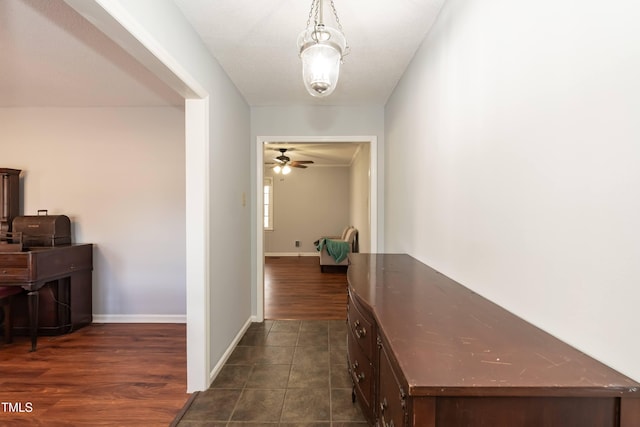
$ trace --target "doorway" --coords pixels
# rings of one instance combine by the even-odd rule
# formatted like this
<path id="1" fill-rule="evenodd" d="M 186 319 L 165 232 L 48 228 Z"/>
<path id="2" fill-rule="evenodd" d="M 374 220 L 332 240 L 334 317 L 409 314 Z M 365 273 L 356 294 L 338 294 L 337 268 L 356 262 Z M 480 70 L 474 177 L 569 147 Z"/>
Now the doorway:
<path id="1" fill-rule="evenodd" d="M 366 144 L 368 148 L 368 224 L 369 246 L 368 251 L 373 253 L 377 251 L 378 207 L 377 136 L 344 136 L 322 137 L 306 137 L 258 136 L 256 143 L 256 215 L 255 219 L 256 247 L 255 259 L 256 272 L 254 286 L 254 321 L 264 321 L 264 258 L 265 254 L 264 245 L 263 212 L 262 208 L 264 201 L 263 190 L 265 157 L 264 152 L 265 144 L 275 141 L 282 144 L 300 145 L 307 144 L 338 144 L 353 143 Z"/>

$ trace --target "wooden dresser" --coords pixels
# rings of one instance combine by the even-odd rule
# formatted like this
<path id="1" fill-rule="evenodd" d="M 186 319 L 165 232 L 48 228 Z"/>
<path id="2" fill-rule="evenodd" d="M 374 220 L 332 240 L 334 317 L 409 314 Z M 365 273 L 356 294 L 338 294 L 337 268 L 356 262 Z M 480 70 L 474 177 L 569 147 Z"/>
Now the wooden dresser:
<path id="1" fill-rule="evenodd" d="M 573 348 L 407 255 L 350 254 L 348 322 L 348 364 L 354 387 L 354 395 L 372 426 L 464 427 L 606 427 L 611 426 L 640 427 L 640 384 Z"/>

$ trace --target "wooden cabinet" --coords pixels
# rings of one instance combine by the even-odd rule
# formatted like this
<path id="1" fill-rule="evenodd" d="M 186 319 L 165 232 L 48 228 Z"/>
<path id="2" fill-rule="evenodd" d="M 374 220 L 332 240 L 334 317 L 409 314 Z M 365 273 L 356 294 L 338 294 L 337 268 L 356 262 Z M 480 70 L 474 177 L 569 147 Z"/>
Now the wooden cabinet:
<path id="1" fill-rule="evenodd" d="M 19 206 L 20 202 L 19 189 L 19 176 L 21 171 L 16 169 L 0 168 L 0 232 L 6 232 L 11 231 L 11 225 L 13 218 L 19 215 Z"/>
<path id="2" fill-rule="evenodd" d="M 541 427 L 640 427 L 640 384 L 569 346 L 407 255 L 351 254 L 348 273 L 349 293 L 348 318 L 348 360 L 355 396 L 370 424 L 380 427 L 418 426 L 423 427 Z"/>
<path id="3" fill-rule="evenodd" d="M 32 342 L 32 350 L 36 349 L 38 333 L 53 335 L 69 332 L 92 322 L 92 288 L 93 244 L 76 244 L 43 248 L 20 252 L 0 252 L 0 286 L 12 286 L 24 288 L 29 293 L 18 295 L 14 300 L 14 332 L 18 334 L 28 332 Z"/>

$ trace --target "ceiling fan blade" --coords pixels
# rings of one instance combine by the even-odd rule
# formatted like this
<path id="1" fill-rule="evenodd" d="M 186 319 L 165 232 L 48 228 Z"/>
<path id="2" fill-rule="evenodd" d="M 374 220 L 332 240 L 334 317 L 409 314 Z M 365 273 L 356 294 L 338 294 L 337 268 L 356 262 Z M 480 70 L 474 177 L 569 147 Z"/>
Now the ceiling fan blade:
<path id="1" fill-rule="evenodd" d="M 302 168 L 307 168 L 307 166 L 299 164 L 294 164 L 294 162 L 293 162 L 289 164 L 291 167 Z"/>
<path id="2" fill-rule="evenodd" d="M 295 165 L 308 164 L 313 164 L 314 162 L 310 160 L 304 160 L 300 161 L 293 161 L 289 164 L 293 166 L 295 163 Z"/>

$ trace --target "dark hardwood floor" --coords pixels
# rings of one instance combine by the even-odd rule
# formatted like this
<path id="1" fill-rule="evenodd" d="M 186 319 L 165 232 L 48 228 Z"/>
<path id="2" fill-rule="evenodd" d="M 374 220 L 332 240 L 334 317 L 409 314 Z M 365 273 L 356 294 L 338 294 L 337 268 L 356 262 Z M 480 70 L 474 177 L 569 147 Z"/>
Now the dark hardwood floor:
<path id="1" fill-rule="evenodd" d="M 347 294 L 346 271 L 345 267 L 327 268 L 325 273 L 320 272 L 318 257 L 265 257 L 264 287 L 265 303 L 265 318 L 276 320 L 305 320 L 346 319 Z"/>
<path id="2" fill-rule="evenodd" d="M 0 344 L 0 426 L 168 426 L 190 397 L 186 392 L 186 326 L 182 324 L 93 324 L 69 334 L 55 337 L 39 337 L 37 351 L 31 353 L 29 337 L 14 337 L 13 344 Z"/>
<path id="3" fill-rule="evenodd" d="M 66 335 L 39 338 L 37 352 L 29 352 L 30 344 L 28 337 L 14 337 L 14 342 L 8 346 L 0 339 L 0 426 L 168 426 L 190 397 L 186 392 L 186 327 L 182 324 L 93 324 Z M 338 269 L 321 274 L 317 257 L 270 257 L 265 260 L 265 314 L 268 319 L 294 319 L 305 320 L 328 319 L 346 319 L 346 272 Z"/>

